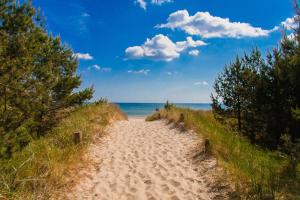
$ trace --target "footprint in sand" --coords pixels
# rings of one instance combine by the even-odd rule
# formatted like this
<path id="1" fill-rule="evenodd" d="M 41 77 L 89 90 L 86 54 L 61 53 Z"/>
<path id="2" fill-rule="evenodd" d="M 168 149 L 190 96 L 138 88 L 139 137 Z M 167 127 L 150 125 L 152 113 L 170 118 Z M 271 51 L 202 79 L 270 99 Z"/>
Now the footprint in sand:
<path id="1" fill-rule="evenodd" d="M 175 187 L 179 187 L 180 185 L 180 183 L 174 180 L 172 180 L 170 181 L 171 185 L 173 185 Z"/>
<path id="2" fill-rule="evenodd" d="M 88 154 L 89 157 L 101 166 L 96 170 L 83 169 L 81 174 L 85 174 L 87 178 L 83 179 L 66 195 L 68 199 L 96 199 L 102 200 L 106 199 L 143 200 L 169 199 L 170 200 L 186 200 L 203 199 L 208 200 L 212 199 L 218 194 L 213 192 L 212 185 L 205 183 L 213 178 L 203 170 L 211 170 L 210 165 L 214 169 L 215 165 L 209 164 L 215 162 L 215 160 L 202 162 L 205 166 L 196 171 L 193 170 L 192 162 L 187 156 L 197 145 L 199 139 L 191 133 L 187 133 L 183 134 L 175 129 L 170 129 L 163 121 L 149 122 L 145 122 L 144 119 L 136 119 L 132 118 L 127 121 L 116 122 L 110 126 L 106 130 L 109 134 L 103 138 L 100 143 L 90 147 Z"/>

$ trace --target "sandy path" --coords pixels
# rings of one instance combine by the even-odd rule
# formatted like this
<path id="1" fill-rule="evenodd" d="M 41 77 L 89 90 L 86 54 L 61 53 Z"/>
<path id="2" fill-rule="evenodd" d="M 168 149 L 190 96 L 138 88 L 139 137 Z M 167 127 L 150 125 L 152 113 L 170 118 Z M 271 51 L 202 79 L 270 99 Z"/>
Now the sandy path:
<path id="1" fill-rule="evenodd" d="M 186 200 L 193 199 L 212 199 L 219 195 L 214 191 L 209 170 L 216 167 L 216 161 L 213 159 L 209 159 L 203 162 L 201 167 L 195 168 L 191 161 L 190 156 L 187 156 L 199 141 L 199 138 L 191 132 L 182 133 L 161 121 L 151 122 L 146 122 L 142 119 L 132 119 L 125 121 L 116 122 L 107 129 L 109 134 L 102 139 L 101 144 L 92 145 L 89 151 L 90 156 L 95 164 L 87 170 L 84 170 L 80 173 L 83 178 L 81 180 L 68 195 L 68 199 L 105 199 L 110 200 L 133 199 L 140 200 L 147 199 L 151 200 L 160 199 L 169 199 L 173 200 L 182 199 Z"/>

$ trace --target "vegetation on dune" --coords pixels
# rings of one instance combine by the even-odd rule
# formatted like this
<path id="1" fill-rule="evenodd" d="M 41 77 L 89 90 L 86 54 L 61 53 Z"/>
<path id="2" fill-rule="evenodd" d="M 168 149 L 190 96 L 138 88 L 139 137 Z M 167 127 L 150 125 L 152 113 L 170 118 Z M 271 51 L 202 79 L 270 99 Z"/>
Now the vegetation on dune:
<path id="1" fill-rule="evenodd" d="M 0 0 L 0 7 L 0 142 L 0 199 L 47 199 L 65 186 L 67 173 L 71 166 L 80 160 L 87 144 L 91 142 L 92 138 L 103 134 L 104 127 L 112 120 L 126 118 L 117 107 L 108 103 L 106 99 L 101 99 L 93 104 L 85 105 L 86 101 L 92 98 L 93 92 L 92 87 L 80 91 L 81 79 L 76 73 L 78 62 L 72 50 L 66 45 L 62 44 L 59 37 L 54 37 L 48 33 L 42 15 L 32 6 L 30 1 Z M 82 136 L 80 143 L 75 142 L 73 133 L 81 130 Z"/>
<path id="2" fill-rule="evenodd" d="M 68 171 L 82 158 L 82 154 L 94 137 L 102 136 L 104 127 L 112 120 L 126 118 L 117 107 L 103 98 L 89 106 L 83 104 L 92 97 L 94 89 L 88 88 L 78 92 L 82 80 L 76 73 L 78 62 L 72 50 L 66 45 L 62 44 L 59 37 L 54 37 L 47 32 L 42 15 L 28 2 L 18 3 L 14 0 L 0 0 L 0 7 L 0 198 L 13 199 L 48 199 L 62 189 L 67 182 Z M 300 73 L 300 8 L 296 5 L 296 21 L 298 25 L 292 37 L 284 37 L 280 46 L 264 59 L 258 49 L 254 49 L 251 54 L 236 58 L 234 62 L 227 66 L 217 79 L 214 85 L 215 93 L 212 97 L 212 112 L 196 111 L 178 108 L 168 102 L 165 107 L 146 119 L 150 121 L 163 118 L 175 123 L 182 120 L 183 113 L 185 128 L 194 130 L 209 140 L 212 146 L 212 152 L 230 176 L 243 197 L 253 199 L 300 199 L 300 141 Z M 82 130 L 82 141 L 77 145 L 73 140 L 73 133 Z"/>
<path id="3" fill-rule="evenodd" d="M 300 167 L 299 162 L 295 171 L 291 171 L 290 164 L 290 157 L 286 154 L 276 151 L 265 150 L 258 146 L 252 144 L 247 138 L 242 136 L 231 128 L 221 123 L 215 119 L 213 113 L 210 111 L 198 111 L 180 108 L 173 106 L 171 107 L 173 108 L 160 110 L 147 118 L 146 120 L 151 121 L 159 119 L 167 119 L 169 123 L 175 123 L 179 121 L 183 112 L 184 116 L 184 125 L 186 129 L 192 129 L 202 137 L 209 139 L 211 146 L 211 150 L 213 154 L 217 158 L 220 165 L 228 174 L 230 179 L 235 185 L 236 189 L 241 195 L 243 199 L 300 199 Z"/>
<path id="4" fill-rule="evenodd" d="M 109 122 L 114 120 L 125 119 L 126 117 L 115 105 L 103 102 L 99 102 L 89 105 L 83 106 L 77 109 L 61 121 L 57 127 L 49 131 L 46 136 L 31 142 L 22 151 L 14 153 L 10 159 L 4 159 L 0 160 L 0 199 L 48 199 L 59 193 L 65 187 L 69 177 L 73 172 L 70 170 L 77 165 L 79 160 L 83 161 L 83 155 L 86 150 L 87 145 L 91 143 L 95 137 L 101 137 L 104 133 L 104 128 Z M 73 140 L 73 132 L 82 131 L 82 138 L 80 144 L 75 144 Z"/>
<path id="5" fill-rule="evenodd" d="M 300 97 L 300 9 L 295 0 L 296 15 L 294 19 L 297 27 L 291 37 L 286 36 L 281 40 L 281 45 L 268 54 L 265 60 L 258 49 L 254 49 L 250 54 L 246 54 L 242 57 L 237 56 L 236 60 L 225 67 L 224 71 L 217 77 L 214 86 L 215 92 L 212 96 L 212 112 L 195 111 L 177 108 L 168 102 L 163 110 L 157 112 L 147 118 L 148 121 L 165 118 L 172 122 L 178 122 L 180 115 L 184 113 L 184 123 L 186 128 L 191 128 L 211 141 L 213 153 L 217 157 L 221 164 L 231 175 L 238 191 L 240 191 L 243 197 L 253 199 L 300 199 Z"/>
<path id="6" fill-rule="evenodd" d="M 261 149 L 278 150 L 283 158 L 278 156 L 271 160 L 266 160 L 262 159 L 262 163 L 255 163 L 261 158 L 268 158 L 269 150 L 261 151 L 262 157 L 258 154 L 248 155 L 253 157 L 255 165 L 252 168 L 257 171 L 261 169 L 262 181 L 255 179 L 251 181 L 258 194 L 266 192 L 271 194 L 274 199 L 276 197 L 275 193 L 282 192 L 285 194 L 291 193 L 297 196 L 293 198 L 300 198 L 299 194 L 300 188 L 299 172 L 300 154 L 300 117 L 299 119 L 300 107 L 300 10 L 297 1 L 295 1 L 295 6 L 296 14 L 294 18 L 295 26 L 294 32 L 289 37 L 285 35 L 282 40 L 280 46 L 274 49 L 273 52 L 268 54 L 266 59 L 262 57 L 258 49 L 254 49 L 250 55 L 246 54 L 242 57 L 237 57 L 234 62 L 226 66 L 224 70 L 217 78 L 214 85 L 215 93 L 212 97 L 213 104 L 212 105 L 214 117 L 225 126 L 229 126 L 233 130 L 237 131 L 241 135 L 249 140 L 249 145 L 259 145 Z M 247 149 L 247 144 L 242 144 L 242 148 Z M 286 199 L 292 199 L 292 197 L 287 196 Z M 263 181 L 269 181 L 265 185 Z M 261 194 L 257 196 L 261 199 Z"/>

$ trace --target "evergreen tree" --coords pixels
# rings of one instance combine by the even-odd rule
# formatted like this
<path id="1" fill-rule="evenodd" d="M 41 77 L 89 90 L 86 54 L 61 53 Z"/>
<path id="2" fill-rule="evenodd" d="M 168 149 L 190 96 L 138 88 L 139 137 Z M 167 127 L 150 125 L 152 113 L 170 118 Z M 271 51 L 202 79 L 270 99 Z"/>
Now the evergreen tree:
<path id="1" fill-rule="evenodd" d="M 216 80 L 214 85 L 216 96 L 212 96 L 214 113 L 222 116 L 227 120 L 233 117 L 237 122 L 238 131 L 248 137 L 251 141 L 266 147 L 272 148 L 276 148 L 280 142 L 282 136 L 287 134 L 291 137 L 291 141 L 294 142 L 300 137 L 300 121 L 299 119 L 300 97 L 300 28 L 299 7 L 296 5 L 297 14 L 295 18 L 298 27 L 291 37 L 284 36 L 280 48 L 276 48 L 268 55 L 266 60 L 262 58 L 260 52 L 255 48 L 250 55 L 245 54 L 243 58 L 237 58 L 235 62 L 226 67 Z"/>
<path id="2" fill-rule="evenodd" d="M 21 4 L 11 0 L 2 0 L 0 4 L 0 100 L 1 104 L 0 109 L 0 155 L 9 155 L 27 145 L 31 140 L 44 134 L 46 130 L 56 122 L 57 113 L 62 110 L 69 107 L 79 105 L 92 97 L 93 92 L 93 88 L 88 88 L 82 91 L 74 92 L 74 89 L 79 88 L 81 82 L 80 78 L 76 73 L 78 62 L 71 49 L 61 43 L 60 38 L 49 36 L 44 25 L 43 17 L 32 6 L 30 1 Z"/>
<path id="3" fill-rule="evenodd" d="M 223 105 L 224 105 L 227 112 L 222 112 L 228 117 L 232 117 L 237 119 L 237 126 L 239 131 L 241 131 L 242 127 L 242 106 L 243 102 L 242 91 L 243 90 L 242 85 L 243 85 L 242 80 L 243 82 L 242 75 L 242 68 L 240 59 L 237 57 L 235 62 L 231 64 L 228 66 L 226 66 L 223 73 L 219 75 L 215 82 L 214 87 L 215 90 L 217 95 L 216 96 L 212 96 L 213 100 L 214 103 L 216 107 L 222 107 L 220 106 L 216 106 L 216 101 L 221 98 L 222 100 Z"/>

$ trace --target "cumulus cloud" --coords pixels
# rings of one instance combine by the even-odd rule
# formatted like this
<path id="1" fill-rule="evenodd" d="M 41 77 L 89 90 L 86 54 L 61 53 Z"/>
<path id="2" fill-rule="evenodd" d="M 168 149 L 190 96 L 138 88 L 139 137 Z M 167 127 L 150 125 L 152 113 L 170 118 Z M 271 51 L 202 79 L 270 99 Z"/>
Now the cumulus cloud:
<path id="1" fill-rule="evenodd" d="M 164 3 L 168 3 L 173 1 L 171 0 L 152 0 L 151 2 L 152 4 L 161 5 Z"/>
<path id="2" fill-rule="evenodd" d="M 296 34 L 295 36 L 295 31 L 298 27 L 299 26 L 299 22 L 297 22 L 297 16 L 293 16 L 295 17 L 287 18 L 285 21 L 281 22 L 281 25 L 286 31 L 287 36 L 286 34 L 287 39 L 291 40 L 295 40 Z"/>
<path id="3" fill-rule="evenodd" d="M 128 73 L 131 74 L 136 74 L 149 75 L 147 74 L 151 71 L 148 69 L 142 69 L 140 70 L 128 70 Z"/>
<path id="4" fill-rule="evenodd" d="M 196 35 L 200 36 L 204 38 L 222 38 L 227 37 L 231 38 L 254 37 L 268 36 L 272 32 L 278 29 L 278 26 L 271 30 L 265 30 L 259 27 L 253 27 L 250 23 L 235 22 L 231 22 L 228 18 L 224 18 L 213 16 L 208 12 L 198 12 L 194 15 L 190 16 L 187 10 L 179 10 L 169 15 L 169 17 L 166 24 L 157 25 L 156 28 L 164 28 L 177 29 L 182 30 L 191 35 Z"/>
<path id="5" fill-rule="evenodd" d="M 174 42 L 166 36 L 162 35 L 163 34 L 158 34 L 151 39 L 147 39 L 145 43 L 143 45 L 139 46 L 128 47 L 125 51 L 126 54 L 129 59 L 138 59 L 145 58 L 155 60 L 171 61 L 177 58 L 179 58 L 181 53 L 185 50 L 189 48 L 193 48 L 201 46 L 207 45 L 206 43 L 200 40 L 194 40 L 190 37 L 187 37 L 186 41 Z"/>
<path id="6" fill-rule="evenodd" d="M 98 65 L 96 64 L 91 67 L 99 71 L 100 69 L 101 71 L 101 67 Z"/>
<path id="7" fill-rule="evenodd" d="M 195 82 L 194 85 L 199 86 L 207 86 L 208 84 L 208 82 L 206 81 L 197 81 L 199 82 Z"/>
<path id="8" fill-rule="evenodd" d="M 136 0 L 135 3 L 136 4 L 137 4 L 142 8 L 145 10 L 147 9 L 147 4 L 145 0 Z"/>
<path id="9" fill-rule="evenodd" d="M 296 22 L 296 18 L 294 17 L 290 18 L 287 18 L 285 21 L 281 22 L 281 25 L 288 30 L 294 30 L 298 27 L 298 23 Z"/>
<path id="10" fill-rule="evenodd" d="M 188 52 L 190 54 L 188 55 L 194 56 L 198 56 L 200 52 L 198 51 L 200 50 L 192 50 Z"/>
<path id="11" fill-rule="evenodd" d="M 91 60 L 94 58 L 88 53 L 77 53 L 74 55 L 78 58 L 76 59 L 85 60 Z"/>

